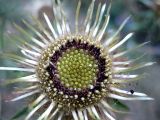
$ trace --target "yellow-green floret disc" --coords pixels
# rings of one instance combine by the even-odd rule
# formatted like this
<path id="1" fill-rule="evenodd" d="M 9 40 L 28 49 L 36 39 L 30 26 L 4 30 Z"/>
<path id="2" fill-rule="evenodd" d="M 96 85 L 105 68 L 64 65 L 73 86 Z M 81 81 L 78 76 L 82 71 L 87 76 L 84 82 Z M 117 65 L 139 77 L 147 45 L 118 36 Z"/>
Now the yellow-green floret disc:
<path id="1" fill-rule="evenodd" d="M 81 49 L 79 50 L 74 49 L 70 49 L 62 55 L 62 56 L 57 63 L 57 67 L 60 79 L 63 85 L 70 88 L 77 88 L 82 89 L 87 87 L 95 82 L 96 78 L 96 74 L 98 70 L 97 65 L 97 63 L 93 56 L 89 55 L 87 52 Z"/>

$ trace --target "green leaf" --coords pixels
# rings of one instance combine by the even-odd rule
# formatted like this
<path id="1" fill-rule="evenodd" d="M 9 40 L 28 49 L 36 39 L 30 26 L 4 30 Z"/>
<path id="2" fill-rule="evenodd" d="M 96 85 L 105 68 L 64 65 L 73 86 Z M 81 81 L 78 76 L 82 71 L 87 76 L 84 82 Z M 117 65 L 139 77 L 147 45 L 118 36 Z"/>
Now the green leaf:
<path id="1" fill-rule="evenodd" d="M 117 110 L 122 111 L 128 112 L 129 110 L 128 106 L 119 101 L 120 100 L 115 99 L 111 99 L 109 100 L 108 101 L 108 102 L 111 106 L 112 107 Z"/>
<path id="2" fill-rule="evenodd" d="M 15 114 L 10 120 L 16 120 L 29 112 L 29 107 L 27 107 L 29 106 L 25 107 Z"/>

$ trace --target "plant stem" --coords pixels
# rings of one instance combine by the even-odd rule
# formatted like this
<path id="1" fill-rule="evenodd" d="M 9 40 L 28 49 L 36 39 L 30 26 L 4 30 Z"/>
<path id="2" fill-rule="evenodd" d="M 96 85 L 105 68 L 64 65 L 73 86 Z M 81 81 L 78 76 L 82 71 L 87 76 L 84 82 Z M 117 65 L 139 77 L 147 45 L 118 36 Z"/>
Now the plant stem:
<path id="1" fill-rule="evenodd" d="M 5 18 L 1 18 L 0 25 L 0 50 L 3 51 L 4 49 L 4 35 L 3 32 L 4 34 L 5 25 L 6 21 Z"/>

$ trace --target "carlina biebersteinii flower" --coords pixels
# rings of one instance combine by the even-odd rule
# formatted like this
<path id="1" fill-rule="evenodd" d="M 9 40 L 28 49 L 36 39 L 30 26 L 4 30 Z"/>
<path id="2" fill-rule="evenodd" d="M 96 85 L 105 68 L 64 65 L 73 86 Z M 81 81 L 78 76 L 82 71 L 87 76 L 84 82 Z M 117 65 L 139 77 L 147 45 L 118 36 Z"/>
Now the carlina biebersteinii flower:
<path id="1" fill-rule="evenodd" d="M 23 21 L 26 26 L 31 29 L 32 32 L 35 33 L 36 37 L 27 32 L 19 26 L 15 25 L 20 32 L 24 34 L 25 38 L 32 40 L 29 43 L 16 35 L 16 40 L 20 40 L 23 45 L 18 45 L 23 55 L 23 57 L 11 54 L 3 55 L 17 61 L 22 66 L 16 67 L 0 67 L 0 70 L 22 71 L 30 73 L 30 75 L 14 79 L 15 80 L 8 81 L 4 84 L 26 83 L 26 87 L 17 92 L 23 94 L 11 100 L 12 101 L 16 101 L 28 97 L 32 97 L 28 106 L 28 113 L 24 119 L 27 120 L 29 119 L 38 112 L 40 114 L 37 120 L 111 120 L 115 120 L 115 112 L 122 112 L 118 109 L 116 110 L 111 103 L 115 103 L 125 106 L 118 100 L 153 100 L 144 93 L 133 92 L 133 90 L 127 91 L 123 88 L 126 84 L 139 79 L 144 75 L 131 74 L 132 71 L 154 64 L 152 62 L 135 65 L 133 63 L 138 59 L 131 60 L 123 59 L 127 53 L 140 47 L 145 44 L 145 43 L 126 51 L 117 52 L 117 48 L 123 45 L 134 33 L 130 33 L 121 40 L 117 41 L 117 36 L 128 21 L 129 17 L 122 23 L 117 31 L 110 37 L 104 35 L 109 22 L 110 17 L 109 13 L 111 6 L 111 2 L 106 9 L 106 4 L 101 5 L 101 3 L 98 5 L 94 20 L 93 19 L 95 0 L 92 0 L 87 12 L 82 26 L 79 25 L 79 16 L 81 5 L 81 1 L 79 1 L 76 9 L 75 20 L 75 29 L 71 30 L 68 21 L 62 8 L 60 0 L 56 2 L 53 0 L 53 8 L 55 19 L 55 26 L 53 26 L 51 21 L 48 16 L 44 13 L 44 19 L 48 28 L 45 27 L 40 21 L 35 18 L 34 19 L 38 26 L 38 28 L 33 27 L 32 25 L 25 21 Z M 101 19 L 105 18 L 104 21 Z"/>

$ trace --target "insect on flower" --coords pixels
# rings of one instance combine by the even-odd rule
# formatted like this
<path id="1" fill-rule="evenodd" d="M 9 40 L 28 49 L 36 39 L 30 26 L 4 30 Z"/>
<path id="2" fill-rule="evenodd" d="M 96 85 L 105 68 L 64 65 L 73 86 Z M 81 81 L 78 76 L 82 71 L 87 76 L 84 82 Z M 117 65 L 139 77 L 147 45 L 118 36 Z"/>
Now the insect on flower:
<path id="1" fill-rule="evenodd" d="M 18 30 L 31 40 L 29 43 L 17 36 L 16 40 L 19 40 L 23 44 L 19 47 L 23 55 L 22 57 L 11 54 L 5 54 L 5 56 L 17 61 L 23 66 L 16 67 L 0 67 L 0 70 L 22 71 L 30 73 L 30 75 L 14 79 L 6 82 L 6 84 L 21 83 L 27 83 L 25 88 L 21 90 L 22 95 L 18 96 L 10 101 L 15 101 L 29 97 L 34 97 L 34 99 L 28 106 L 29 112 L 25 118 L 25 120 L 29 119 L 37 112 L 41 113 L 37 119 L 38 120 L 46 119 L 47 120 L 88 120 L 115 120 L 114 116 L 114 112 L 122 112 L 113 108 L 110 101 L 121 103 L 117 100 L 153 100 L 145 94 L 132 91 L 125 91 L 122 87 L 127 83 L 140 79 L 144 75 L 130 74 L 129 73 L 137 69 L 152 65 L 154 63 L 150 62 L 145 64 L 133 65 L 134 60 L 121 60 L 125 54 L 144 45 L 145 43 L 138 46 L 130 50 L 119 52 L 115 52 L 120 47 L 134 34 L 130 33 L 121 40 L 117 41 L 116 38 L 127 22 L 129 17 L 123 22 L 115 33 L 109 38 L 104 36 L 107 27 L 109 22 L 110 16 L 109 12 L 111 8 L 111 4 L 108 5 L 99 3 L 96 13 L 96 18 L 92 23 L 93 17 L 93 11 L 95 8 L 95 0 L 92 1 L 88 9 L 86 17 L 80 31 L 79 26 L 79 16 L 81 5 L 81 1 L 78 2 L 75 18 L 75 29 L 71 31 L 68 21 L 62 8 L 60 0 L 57 3 L 53 0 L 53 10 L 55 18 L 55 26 L 53 26 L 51 21 L 48 16 L 44 13 L 44 19 L 48 28 L 46 28 L 38 19 L 34 19 L 38 26 L 38 28 L 33 27 L 32 25 L 25 21 L 23 21 L 26 26 L 31 29 L 32 32 L 35 33 L 36 37 L 27 32 L 19 26 L 15 25 Z M 104 22 L 102 19 L 105 17 Z"/>

